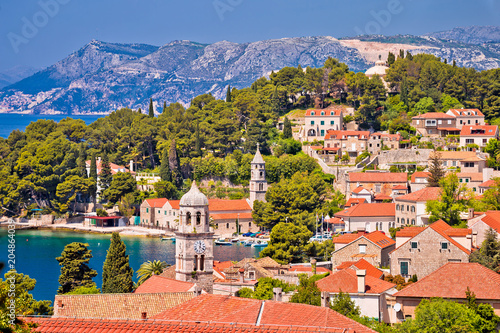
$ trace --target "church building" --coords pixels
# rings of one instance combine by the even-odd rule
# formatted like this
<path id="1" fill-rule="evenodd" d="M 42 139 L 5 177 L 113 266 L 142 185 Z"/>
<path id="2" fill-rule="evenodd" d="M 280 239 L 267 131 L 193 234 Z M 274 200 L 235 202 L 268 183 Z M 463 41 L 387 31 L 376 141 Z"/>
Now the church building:
<path id="1" fill-rule="evenodd" d="M 251 207 L 253 208 L 253 204 L 256 200 L 265 202 L 265 196 L 267 189 L 268 184 L 267 184 L 265 172 L 265 162 L 261 154 L 259 149 L 259 145 L 257 145 L 257 150 L 255 155 L 251 163 L 251 178 L 249 183 L 250 185 L 250 197 L 249 199 Z"/>

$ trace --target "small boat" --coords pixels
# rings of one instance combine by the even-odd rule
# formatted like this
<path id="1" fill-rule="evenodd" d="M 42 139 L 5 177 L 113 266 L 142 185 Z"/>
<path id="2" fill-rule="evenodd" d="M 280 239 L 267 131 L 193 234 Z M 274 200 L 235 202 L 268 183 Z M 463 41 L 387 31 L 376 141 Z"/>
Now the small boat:
<path id="1" fill-rule="evenodd" d="M 174 237 L 162 237 L 161 240 L 163 241 L 170 240 L 174 243 L 176 242 L 176 238 Z"/>
<path id="2" fill-rule="evenodd" d="M 232 238 L 231 241 L 232 243 L 236 243 L 239 242 L 239 238 Z"/>
<path id="3" fill-rule="evenodd" d="M 252 246 L 252 244 L 255 244 L 255 241 L 251 240 L 248 240 L 241 243 L 245 246 Z"/>
<path id="4" fill-rule="evenodd" d="M 254 243 L 250 246 L 255 247 L 262 248 L 267 246 L 268 245 L 267 242 L 258 242 Z"/>
<path id="5" fill-rule="evenodd" d="M 232 242 L 225 239 L 217 239 L 216 241 L 215 239 L 215 244 L 218 245 L 224 245 L 222 246 L 232 245 Z"/>

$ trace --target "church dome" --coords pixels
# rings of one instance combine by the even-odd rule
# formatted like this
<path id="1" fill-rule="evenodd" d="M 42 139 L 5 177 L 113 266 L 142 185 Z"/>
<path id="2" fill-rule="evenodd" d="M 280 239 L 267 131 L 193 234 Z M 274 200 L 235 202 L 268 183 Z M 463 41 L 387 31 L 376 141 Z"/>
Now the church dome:
<path id="1" fill-rule="evenodd" d="M 380 60 L 376 62 L 376 65 L 368 69 L 365 73 L 365 75 L 370 76 L 377 75 L 381 76 L 385 76 L 386 74 L 387 69 L 389 69 L 390 68 L 386 66 L 384 61 L 380 61 Z"/>
<path id="2" fill-rule="evenodd" d="M 193 180 L 191 188 L 185 195 L 183 195 L 180 201 L 180 206 L 208 206 L 208 200 L 207 198 L 198 188 L 195 180 Z"/>

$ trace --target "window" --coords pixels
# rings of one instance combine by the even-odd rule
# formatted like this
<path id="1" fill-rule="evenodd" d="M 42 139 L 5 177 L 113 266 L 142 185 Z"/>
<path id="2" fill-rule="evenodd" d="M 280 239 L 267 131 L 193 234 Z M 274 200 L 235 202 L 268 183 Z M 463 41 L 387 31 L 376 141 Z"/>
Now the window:
<path id="1" fill-rule="evenodd" d="M 411 243 L 410 241 L 411 249 L 417 249 L 418 247 L 418 242 L 414 241 L 412 241 Z"/>
<path id="2" fill-rule="evenodd" d="M 188 212 L 186 214 L 186 222 L 189 226 L 191 223 L 191 214 L 192 213 Z"/>
<path id="3" fill-rule="evenodd" d="M 201 214 L 202 213 L 198 212 L 196 214 L 196 223 L 198 226 L 201 222 Z"/>
<path id="4" fill-rule="evenodd" d="M 251 222 L 249 222 L 249 228 L 251 228 Z"/>
<path id="5" fill-rule="evenodd" d="M 474 143 L 474 139 L 466 139 L 465 142 L 466 140 L 466 144 L 473 144 Z"/>
<path id="6" fill-rule="evenodd" d="M 469 182 L 469 178 L 466 178 L 465 181 L 467 184 Z"/>
<path id="7" fill-rule="evenodd" d="M 323 125 L 324 125 L 324 121 L 320 121 L 320 124 Z"/>
<path id="8" fill-rule="evenodd" d="M 321 115 L 325 115 L 325 114 L 322 110 Z"/>
<path id="9" fill-rule="evenodd" d="M 447 166 L 447 161 L 443 161 L 442 165 L 443 163 L 443 166 Z"/>
<path id="10" fill-rule="evenodd" d="M 451 120 L 448 120 L 448 124 L 451 125 L 452 124 Z"/>
<path id="11" fill-rule="evenodd" d="M 416 120 L 416 124 L 419 125 L 420 120 Z"/>
<path id="12" fill-rule="evenodd" d="M 463 124 L 463 120 L 460 120 L 460 124 Z"/>
<path id="13" fill-rule="evenodd" d="M 226 228 L 229 229 L 229 223 L 226 223 Z"/>
<path id="14" fill-rule="evenodd" d="M 441 242 L 441 250 L 447 250 L 448 248 L 448 242 Z"/>
<path id="15" fill-rule="evenodd" d="M 149 208 L 146 208 L 146 212 L 149 213 Z"/>
<path id="16" fill-rule="evenodd" d="M 483 139 L 482 141 L 483 145 L 487 144 L 487 139 Z"/>
<path id="17" fill-rule="evenodd" d="M 164 214 L 165 215 L 167 215 L 167 211 L 165 209 Z"/>
<path id="18" fill-rule="evenodd" d="M 324 132 L 323 128 L 320 132 L 320 135 L 323 136 L 325 135 Z"/>
<path id="19" fill-rule="evenodd" d="M 442 120 L 438 120 L 438 124 L 441 125 L 442 124 Z"/>
<path id="20" fill-rule="evenodd" d="M 411 212 L 415 212 L 415 206 L 411 206 Z"/>
<path id="21" fill-rule="evenodd" d="M 403 218 L 401 218 L 401 224 L 404 224 L 405 223 L 405 219 Z"/>
<path id="22" fill-rule="evenodd" d="M 399 210 L 400 207 L 398 203 L 396 206 L 396 210 Z"/>
<path id="23" fill-rule="evenodd" d="M 376 184 L 375 187 L 375 192 L 378 193 L 381 191 L 381 184 Z"/>
<path id="24" fill-rule="evenodd" d="M 470 124 L 470 118 L 468 121 L 468 124 Z"/>
<path id="25" fill-rule="evenodd" d="M 162 211 L 158 210 L 158 214 L 161 214 L 161 212 Z"/>
<path id="26" fill-rule="evenodd" d="M 334 120 L 330 121 L 330 125 L 334 125 L 334 121 L 332 121 Z"/>
<path id="27" fill-rule="evenodd" d="M 173 211 L 173 216 L 175 216 L 175 211 Z"/>
<path id="28" fill-rule="evenodd" d="M 453 167 L 457 166 L 457 161 L 452 161 L 452 166 L 455 166 Z"/>
<path id="29" fill-rule="evenodd" d="M 398 225 L 400 222 L 400 218 L 398 216 L 397 221 Z"/>
<path id="30" fill-rule="evenodd" d="M 315 114 L 314 110 L 313 112 L 312 110 L 311 115 L 314 116 Z"/>
<path id="31" fill-rule="evenodd" d="M 361 254 L 365 254 L 366 252 L 366 244 L 359 244 L 359 253 Z"/>
<path id="32" fill-rule="evenodd" d="M 314 121 L 311 121 L 311 125 L 314 125 Z"/>
<path id="33" fill-rule="evenodd" d="M 409 267 L 409 263 L 405 261 L 402 261 L 400 264 L 400 272 L 402 276 L 406 276 L 408 275 Z"/>
<path id="34" fill-rule="evenodd" d="M 407 212 L 410 211 L 409 205 L 405 206 L 407 207 Z"/>
<path id="35" fill-rule="evenodd" d="M 412 225 L 415 225 L 415 219 L 412 219 L 411 222 Z"/>

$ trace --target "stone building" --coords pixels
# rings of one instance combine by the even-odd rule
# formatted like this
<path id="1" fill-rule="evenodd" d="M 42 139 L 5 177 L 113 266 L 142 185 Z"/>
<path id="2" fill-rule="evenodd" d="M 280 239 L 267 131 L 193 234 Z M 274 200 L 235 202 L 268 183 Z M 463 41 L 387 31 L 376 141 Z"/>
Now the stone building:
<path id="1" fill-rule="evenodd" d="M 140 223 L 150 226 L 160 227 L 173 229 L 177 229 L 179 220 L 179 200 L 169 200 L 165 198 L 157 198 L 153 199 L 147 199 L 141 204 L 140 209 Z"/>
<path id="2" fill-rule="evenodd" d="M 250 187 L 250 204 L 253 209 L 253 204 L 256 200 L 260 201 L 265 202 L 265 195 L 267 191 L 267 187 L 268 185 L 266 179 L 265 166 L 265 162 L 260 152 L 258 144 L 256 153 L 251 163 L 251 178 L 249 183 Z"/>
<path id="3" fill-rule="evenodd" d="M 450 109 L 445 113 L 454 117 L 455 117 L 456 121 L 456 127 L 460 129 L 464 126 L 469 125 L 485 125 L 485 119 L 484 115 L 480 110 L 476 109 Z"/>
<path id="4" fill-rule="evenodd" d="M 417 134 L 420 134 L 424 136 L 445 136 L 449 134 L 458 135 L 460 131 L 460 129 L 456 127 L 456 120 L 455 116 L 440 112 L 429 112 L 424 114 L 419 115 L 412 118 L 412 125 L 416 130 Z"/>
<path id="5" fill-rule="evenodd" d="M 494 230 L 496 233 L 498 238 L 500 238 L 500 211 L 488 211 L 478 216 L 472 218 L 467 221 L 468 226 L 476 237 L 473 237 L 473 247 L 480 247 L 485 239 L 486 231 L 490 229 Z"/>
<path id="6" fill-rule="evenodd" d="M 343 108 L 337 108 L 335 109 L 313 109 L 307 110 L 304 118 L 305 120 L 304 129 L 302 135 L 302 140 L 306 141 L 323 140 L 328 130 L 343 130 Z"/>
<path id="7" fill-rule="evenodd" d="M 420 190 L 401 196 L 394 198 L 394 201 L 396 205 L 395 209 L 396 223 L 396 227 L 399 227 L 407 225 L 420 226 L 428 224 L 429 215 L 426 211 L 426 203 L 430 200 L 439 200 L 441 193 L 441 189 L 438 187 L 425 187 Z"/>
<path id="8" fill-rule="evenodd" d="M 345 192 L 347 198 L 350 198 L 351 194 L 357 187 L 361 186 L 374 194 L 383 194 L 387 196 L 391 196 L 393 187 L 397 185 L 401 185 L 408 186 L 407 173 L 374 172 L 349 172 L 346 178 L 346 188 Z"/>
<path id="9" fill-rule="evenodd" d="M 395 227 L 395 203 L 359 203 L 334 214 L 334 216 L 343 220 L 345 225 L 345 231 L 363 231 L 368 233 L 377 230 L 389 233 L 389 229 Z"/>
<path id="10" fill-rule="evenodd" d="M 368 145 L 368 141 L 370 137 L 370 131 L 357 131 L 335 130 L 337 131 L 328 130 L 324 138 L 324 145 L 325 149 L 334 148 L 340 148 L 343 153 L 347 153 L 351 159 L 354 159 L 360 154 L 367 149 Z"/>
<path id="11" fill-rule="evenodd" d="M 405 277 L 416 275 L 420 279 L 430 274 L 440 267 L 449 262 L 468 262 L 472 246 L 472 231 L 469 229 L 460 229 L 451 227 L 443 221 L 440 220 L 427 227 L 408 227 L 396 233 L 396 241 L 399 246 L 395 250 L 390 253 L 390 273 L 393 275 L 401 275 Z"/>
<path id="12" fill-rule="evenodd" d="M 498 126 L 494 125 L 464 125 L 461 130 L 460 135 L 460 146 L 469 150 L 474 149 L 467 146 L 475 144 L 480 148 L 484 148 L 487 144 L 490 139 L 498 139 L 499 133 Z"/>
<path id="13" fill-rule="evenodd" d="M 402 136 L 399 134 L 392 134 L 377 132 L 370 134 L 368 142 L 368 146 L 367 150 L 372 154 L 378 154 L 381 150 L 383 146 L 384 146 L 390 149 L 398 149 L 400 145 L 400 141 L 402 140 Z"/>

